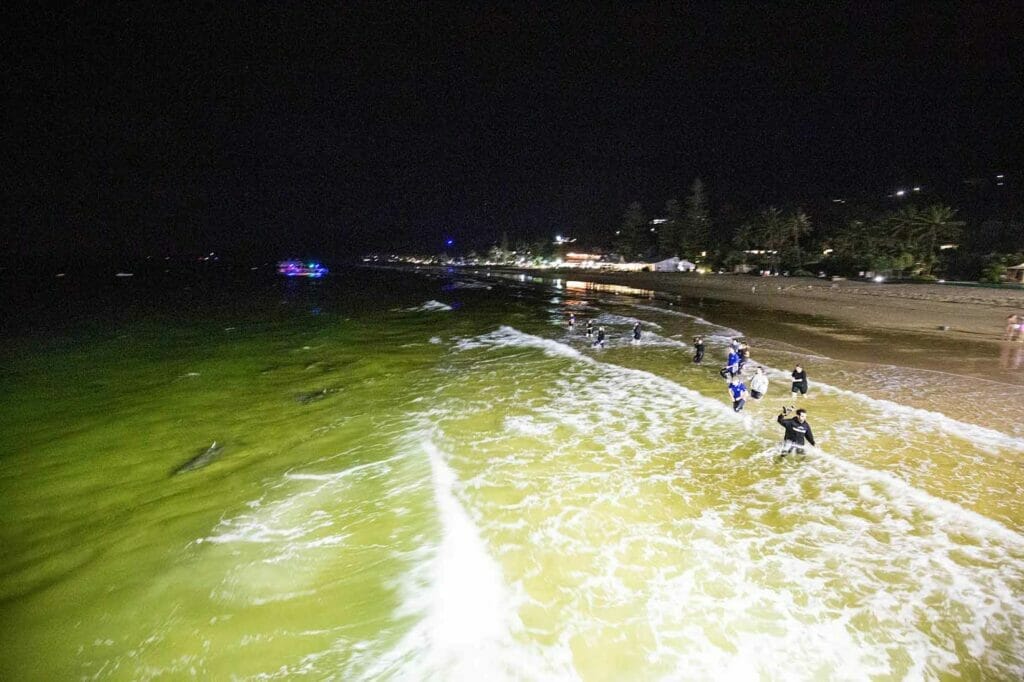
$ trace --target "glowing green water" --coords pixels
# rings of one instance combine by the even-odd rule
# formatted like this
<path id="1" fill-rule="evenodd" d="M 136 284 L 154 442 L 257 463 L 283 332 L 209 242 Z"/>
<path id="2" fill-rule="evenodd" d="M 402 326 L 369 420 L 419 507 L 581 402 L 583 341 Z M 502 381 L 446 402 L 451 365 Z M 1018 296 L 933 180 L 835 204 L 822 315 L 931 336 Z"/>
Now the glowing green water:
<path id="1" fill-rule="evenodd" d="M 106 328 L 71 326 L 43 343 L 15 343 L 4 372 L 1 458 L 3 679 L 314 676 L 344 679 L 832 679 L 1019 678 L 1024 671 L 1024 527 L 1019 403 L 1005 403 L 1007 429 L 901 406 L 901 388 L 923 381 L 920 372 L 811 359 L 810 413 L 822 450 L 795 461 L 778 461 L 775 417 L 786 383 L 776 374 L 767 399 L 734 416 L 715 370 L 723 346 L 713 338 L 706 368 L 691 365 L 686 345 L 692 333 L 728 336 L 726 331 L 639 297 L 539 287 L 452 288 L 453 281 L 357 271 L 319 283 L 281 284 L 248 292 L 240 305 L 143 307 Z M 793 365 L 795 349 L 760 338 L 754 359 L 781 370 Z M 216 440 L 223 455 L 208 467 L 174 476 L 170 472 Z M 593 351 L 579 329 L 588 316 L 609 327 L 610 348 Z M 963 383 L 928 373 L 934 405 L 950 404 Z M 639 347 L 625 341 L 633 317 L 644 320 L 647 334 Z M 569 309 L 581 322 L 571 335 L 563 324 Z M 454 310 L 417 309 L 430 300 L 450 304 Z"/>

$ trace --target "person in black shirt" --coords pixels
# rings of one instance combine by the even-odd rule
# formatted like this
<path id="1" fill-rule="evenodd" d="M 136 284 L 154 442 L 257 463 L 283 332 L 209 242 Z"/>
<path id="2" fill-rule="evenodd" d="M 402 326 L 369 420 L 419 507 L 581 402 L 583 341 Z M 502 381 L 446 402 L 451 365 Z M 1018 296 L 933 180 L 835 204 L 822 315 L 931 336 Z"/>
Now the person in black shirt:
<path id="1" fill-rule="evenodd" d="M 603 326 L 598 328 L 596 339 L 592 346 L 604 348 L 605 344 L 605 331 Z"/>
<path id="2" fill-rule="evenodd" d="M 792 385 L 791 389 L 793 399 L 795 399 L 800 395 L 806 395 L 808 388 L 808 383 L 806 371 L 801 367 L 803 366 L 797 364 L 791 375 L 792 377 Z"/>
<path id="3" fill-rule="evenodd" d="M 750 358 L 750 352 L 749 345 L 745 342 L 741 342 L 737 349 L 737 354 L 739 355 L 740 361 L 737 369 L 742 372 L 746 364 Z"/>
<path id="4" fill-rule="evenodd" d="M 639 343 L 641 336 L 641 326 L 639 321 L 634 324 L 632 332 L 633 338 L 633 343 Z"/>
<path id="5" fill-rule="evenodd" d="M 592 337 L 594 331 L 593 322 L 592 320 L 588 319 L 586 323 L 586 335 L 588 338 Z"/>
<path id="6" fill-rule="evenodd" d="M 693 342 L 694 352 L 693 363 L 700 364 L 702 363 L 705 351 L 705 344 L 703 336 L 695 336 Z"/>
<path id="7" fill-rule="evenodd" d="M 814 447 L 815 441 L 810 425 L 806 420 L 806 410 L 797 408 L 793 417 L 788 416 L 791 408 L 784 406 L 782 411 L 777 418 L 778 423 L 785 428 L 784 442 L 782 448 L 781 457 L 794 451 L 798 454 L 804 454 L 804 447 L 807 442 Z"/>

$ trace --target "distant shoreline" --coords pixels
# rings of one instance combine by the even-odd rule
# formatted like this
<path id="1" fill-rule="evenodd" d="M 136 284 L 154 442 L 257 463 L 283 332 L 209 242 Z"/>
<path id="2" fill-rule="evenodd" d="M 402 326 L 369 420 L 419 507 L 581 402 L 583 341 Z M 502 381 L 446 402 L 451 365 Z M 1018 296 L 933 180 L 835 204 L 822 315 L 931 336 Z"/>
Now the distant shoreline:
<path id="1" fill-rule="evenodd" d="M 845 280 L 835 281 L 803 277 L 758 277 L 750 275 L 634 272 L 618 273 L 589 270 L 524 270 L 508 268 L 489 268 L 493 272 L 520 272 L 536 276 L 622 285 L 692 298 L 707 298 L 781 311 L 828 317 L 857 326 L 961 337 L 972 342 L 988 341 L 999 342 L 1003 335 L 1006 317 L 1013 313 L 1024 313 L 1024 289 L 1012 289 L 959 286 L 954 284 L 898 283 L 879 283 Z M 485 270 L 478 267 L 459 268 L 468 272 Z"/>
<path id="2" fill-rule="evenodd" d="M 624 286 L 651 292 L 667 302 L 719 324 L 741 329 L 747 336 L 785 342 L 811 353 L 857 362 L 893 364 L 1024 386 L 1024 344 L 1002 341 L 1007 315 L 1024 311 L 1024 290 L 1002 289 L 933 284 L 898 284 L 788 277 L 759 277 L 744 275 L 634 272 L 614 273 L 590 270 L 544 270 L 486 267 L 460 267 L 455 270 L 466 277 L 509 276 L 521 275 L 561 281 L 562 286 L 590 283 Z M 395 269 L 425 272 L 447 271 L 446 266 L 399 266 Z"/>

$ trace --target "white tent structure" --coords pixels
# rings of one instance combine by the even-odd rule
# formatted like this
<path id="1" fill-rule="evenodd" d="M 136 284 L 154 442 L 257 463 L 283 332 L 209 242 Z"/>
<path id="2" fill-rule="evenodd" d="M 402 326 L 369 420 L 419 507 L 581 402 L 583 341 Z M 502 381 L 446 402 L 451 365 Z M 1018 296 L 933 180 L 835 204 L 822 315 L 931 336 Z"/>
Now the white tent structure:
<path id="1" fill-rule="evenodd" d="M 696 269 L 696 265 L 689 261 L 677 257 L 673 257 L 651 264 L 651 269 L 656 272 L 665 272 L 692 271 Z"/>

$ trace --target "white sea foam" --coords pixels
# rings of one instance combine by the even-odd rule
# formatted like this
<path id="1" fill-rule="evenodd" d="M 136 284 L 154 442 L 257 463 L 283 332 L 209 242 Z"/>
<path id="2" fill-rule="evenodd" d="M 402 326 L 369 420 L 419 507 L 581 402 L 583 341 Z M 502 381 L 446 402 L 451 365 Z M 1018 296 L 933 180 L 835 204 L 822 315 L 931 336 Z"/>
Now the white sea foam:
<path id="1" fill-rule="evenodd" d="M 431 478 L 441 531 L 440 543 L 432 550 L 433 557 L 423 556 L 402 587 L 403 599 L 402 613 L 420 619 L 392 649 L 380 656 L 359 676 L 365 679 L 378 679 L 383 676 L 404 679 L 489 680 L 558 678 L 572 680 L 571 669 L 537 647 L 522 643 L 516 637 L 524 629 L 512 606 L 500 566 L 491 558 L 476 526 L 456 497 L 457 476 L 435 445 L 428 438 L 421 443 L 430 465 Z"/>
<path id="2" fill-rule="evenodd" d="M 566 567 L 549 573 L 539 568 L 508 576 L 514 606 L 548 614 L 537 634 L 574 650 L 577 666 L 601 657 L 608 647 L 633 658 L 629 668 L 634 676 L 669 679 L 697 677 L 865 679 L 872 676 L 911 679 L 963 674 L 965 656 L 997 679 L 1018 679 L 1024 671 L 1024 606 L 1013 596 L 1024 589 L 1024 544 L 1020 534 L 982 515 L 932 495 L 898 477 L 815 450 L 800 462 L 778 462 L 772 456 L 777 427 L 774 423 L 738 432 L 729 417 L 705 408 L 709 399 L 651 374 L 601 362 L 587 355 L 549 353 L 549 341 L 503 327 L 470 347 L 541 349 L 545 355 L 515 356 L 516 372 L 501 377 L 512 385 L 476 404 L 459 403 L 459 411 L 471 424 L 473 414 L 515 409 L 514 438 L 533 437 L 512 457 L 504 456 L 503 435 L 486 432 L 445 433 L 446 446 L 483 485 L 472 488 L 480 529 L 502 536 L 501 550 L 513 565 Z M 483 491 L 496 488 L 516 491 L 515 502 L 488 502 Z M 494 365 L 467 358 L 459 370 L 495 372 Z M 558 368 L 544 357 L 574 359 Z M 615 634 L 601 628 L 613 612 Z"/>
<path id="3" fill-rule="evenodd" d="M 289 600 L 306 593 L 317 584 L 319 572 L 324 569 L 325 559 L 346 544 L 354 531 L 353 514 L 372 515 L 376 500 L 362 500 L 338 507 L 339 501 L 354 495 L 358 500 L 358 484 L 388 475 L 401 458 L 394 456 L 386 459 L 352 466 L 340 471 L 320 473 L 291 471 L 262 500 L 252 500 L 247 511 L 222 520 L 209 536 L 199 539 L 195 543 L 226 547 L 231 553 L 243 553 L 250 559 L 234 563 L 217 592 L 219 598 L 226 601 L 255 604 Z"/>
<path id="4" fill-rule="evenodd" d="M 451 311 L 452 307 L 450 305 L 434 300 L 430 300 L 420 305 L 412 307 L 396 309 L 399 312 L 444 312 Z"/>
<path id="5" fill-rule="evenodd" d="M 642 321 L 637 318 L 618 315 L 613 313 L 606 312 L 602 312 L 594 318 L 595 325 L 615 326 L 632 327 L 634 323 L 640 321 L 643 327 L 658 329 L 663 328 L 659 324 L 652 321 Z"/>
<path id="6" fill-rule="evenodd" d="M 744 337 L 743 333 L 738 330 L 711 322 L 699 316 L 683 312 L 678 310 L 645 304 L 631 303 L 631 307 L 654 312 L 665 315 L 684 318 L 692 321 L 698 324 L 712 328 L 712 334 L 724 339 L 730 339 L 738 337 Z"/>
<path id="7" fill-rule="evenodd" d="M 895 416 L 912 420 L 931 429 L 936 429 L 971 442 L 990 450 L 1003 449 L 1024 453 L 1024 439 L 981 426 L 960 421 L 938 412 L 914 407 L 889 400 L 876 398 L 854 391 L 834 386 L 810 378 L 811 392 L 816 390 L 854 399 L 877 410 L 883 419 L 890 419 Z M 779 380 L 784 392 L 788 392 L 791 381 L 791 373 L 757 362 L 751 364 L 764 367 L 769 376 Z"/>
<path id="8" fill-rule="evenodd" d="M 542 350 L 546 355 L 563 357 L 590 363 L 598 362 L 593 357 L 586 355 L 566 344 L 525 333 L 508 326 L 501 326 L 498 330 L 467 340 L 460 341 L 456 350 L 468 350 L 482 347 L 505 348 L 532 348 Z M 652 384 L 684 395 L 690 400 L 716 412 L 733 415 L 732 410 L 720 402 L 706 397 L 700 393 L 650 372 L 613 365 L 624 376 L 628 376 L 634 379 L 640 379 L 640 386 Z"/>
<path id="9" fill-rule="evenodd" d="M 448 285 L 451 289 L 477 289 L 488 290 L 493 289 L 491 285 L 475 280 L 457 280 Z"/>
<path id="10" fill-rule="evenodd" d="M 955 419 L 939 412 L 911 406 L 882 398 L 875 398 L 859 392 L 835 386 L 815 380 L 812 376 L 812 386 L 831 393 L 854 398 L 875 408 L 888 417 L 894 415 L 926 423 L 951 435 L 970 441 L 990 450 L 1003 449 L 1024 453 L 1024 438 Z M 740 331 L 725 327 L 720 327 L 707 339 L 716 344 L 727 344 L 734 338 L 745 336 Z M 687 318 L 718 327 L 696 316 L 686 313 L 643 304 L 631 304 L 631 307 Z M 788 393 L 790 372 L 771 367 L 754 359 L 749 366 L 762 365 L 772 378 L 783 380 L 786 385 L 782 390 Z M 899 391 L 912 390 L 905 370 L 882 364 L 881 369 L 886 372 L 900 371 Z M 920 388 L 922 392 L 932 390 L 934 384 L 922 375 Z M 807 359 L 818 360 L 828 360 L 821 356 L 805 353 L 801 356 L 806 364 Z"/>

